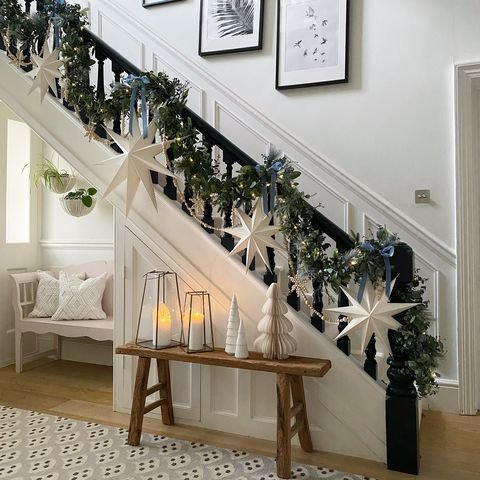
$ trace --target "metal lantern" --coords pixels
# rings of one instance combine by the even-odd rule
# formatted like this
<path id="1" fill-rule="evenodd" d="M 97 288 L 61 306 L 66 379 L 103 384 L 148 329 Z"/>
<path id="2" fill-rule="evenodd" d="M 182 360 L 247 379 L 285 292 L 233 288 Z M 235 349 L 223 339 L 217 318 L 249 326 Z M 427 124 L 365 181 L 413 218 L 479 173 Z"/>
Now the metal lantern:
<path id="1" fill-rule="evenodd" d="M 191 291 L 185 293 L 184 308 L 183 307 L 184 317 L 185 339 L 184 349 L 188 353 L 195 353 L 213 351 L 214 349 L 213 328 L 210 295 L 207 291 Z"/>
<path id="2" fill-rule="evenodd" d="M 169 348 L 179 345 L 183 345 L 183 332 L 182 313 L 179 287 L 177 274 L 169 271 L 151 271 L 144 275 L 145 279 L 139 316 L 135 343 L 140 346 L 158 350 Z"/>

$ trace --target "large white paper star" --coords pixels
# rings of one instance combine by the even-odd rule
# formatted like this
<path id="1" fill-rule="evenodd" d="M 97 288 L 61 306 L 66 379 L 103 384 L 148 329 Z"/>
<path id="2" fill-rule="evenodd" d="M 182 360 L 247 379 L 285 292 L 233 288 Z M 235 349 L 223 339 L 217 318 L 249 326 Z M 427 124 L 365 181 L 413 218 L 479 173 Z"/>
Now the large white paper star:
<path id="1" fill-rule="evenodd" d="M 27 73 L 31 78 L 35 78 L 30 89 L 29 94 L 31 94 L 35 89 L 39 88 L 42 102 L 50 86 L 56 97 L 57 95 L 57 86 L 55 81 L 56 77 L 61 79 L 62 75 L 59 69 L 63 64 L 63 60 L 59 59 L 60 49 L 55 49 L 51 53 L 48 45 L 48 41 L 46 40 L 43 47 L 43 52 L 42 56 L 32 54 L 32 59 L 36 67 Z"/>
<path id="2" fill-rule="evenodd" d="M 243 250 L 247 249 L 246 273 L 257 252 L 265 265 L 270 268 L 268 259 L 267 246 L 278 250 L 284 248 L 271 237 L 280 230 L 278 227 L 269 224 L 271 220 L 271 215 L 264 215 L 261 203 L 258 199 L 253 209 L 253 213 L 251 217 L 241 210 L 236 211 L 240 219 L 241 225 L 233 228 L 225 228 L 224 231 L 240 239 L 229 255 L 233 255 Z"/>
<path id="3" fill-rule="evenodd" d="M 153 143 L 157 129 L 153 121 L 149 124 L 147 138 L 143 138 L 143 134 L 140 130 L 136 115 L 133 122 L 133 134 L 126 137 L 117 134 L 111 130 L 107 129 L 108 134 L 121 149 L 123 153 L 115 156 L 102 163 L 114 161 L 122 161 L 121 165 L 104 194 L 104 198 L 108 195 L 123 182 L 127 180 L 126 209 L 125 213 L 127 217 L 140 182 L 142 182 L 156 209 L 157 209 L 157 204 L 150 171 L 155 171 L 161 174 L 170 176 L 174 176 L 172 172 L 155 160 L 155 156 L 161 154 L 165 155 L 166 150 L 173 141 L 166 141 L 159 143 Z"/>
<path id="4" fill-rule="evenodd" d="M 335 340 L 347 335 L 352 331 L 358 329 L 361 335 L 361 352 L 363 357 L 367 345 L 373 333 L 380 339 L 387 349 L 388 353 L 391 353 L 388 337 L 388 329 L 398 330 L 402 325 L 391 316 L 407 310 L 419 304 L 417 303 L 390 303 L 384 289 L 379 297 L 371 281 L 368 281 L 361 302 L 357 301 L 355 294 L 350 290 L 342 287 L 342 290 L 349 299 L 351 306 L 326 309 L 326 311 L 334 312 L 347 317 L 351 318 L 351 320 L 346 328 L 337 336 Z"/>

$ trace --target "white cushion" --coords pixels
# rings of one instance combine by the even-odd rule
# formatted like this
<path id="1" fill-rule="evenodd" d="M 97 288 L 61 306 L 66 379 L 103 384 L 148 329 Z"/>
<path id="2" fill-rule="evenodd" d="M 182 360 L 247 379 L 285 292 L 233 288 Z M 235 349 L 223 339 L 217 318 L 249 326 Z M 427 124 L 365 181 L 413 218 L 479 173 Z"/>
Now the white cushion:
<path id="1" fill-rule="evenodd" d="M 37 271 L 37 277 L 39 281 L 37 291 L 34 308 L 28 317 L 39 317 L 43 318 L 50 317 L 55 313 L 59 305 L 59 299 L 60 283 L 58 279 L 53 276 L 51 272 L 45 271 Z M 76 274 L 75 276 L 80 279 L 85 279 L 86 274 Z"/>
<path id="2" fill-rule="evenodd" d="M 105 319 L 106 315 L 102 308 L 102 299 L 105 288 L 107 273 L 103 273 L 102 275 L 82 281 L 75 277 L 64 272 L 60 272 L 60 284 L 59 305 L 57 310 L 52 316 L 52 320 L 76 320 L 99 319 Z"/>

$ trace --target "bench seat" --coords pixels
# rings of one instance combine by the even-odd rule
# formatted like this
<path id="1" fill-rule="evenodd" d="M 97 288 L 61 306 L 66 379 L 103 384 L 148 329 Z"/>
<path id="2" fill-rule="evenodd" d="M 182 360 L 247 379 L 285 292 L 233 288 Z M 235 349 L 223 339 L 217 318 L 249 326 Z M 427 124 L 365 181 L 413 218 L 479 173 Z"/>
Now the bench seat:
<path id="1" fill-rule="evenodd" d="M 22 319 L 20 326 L 22 333 L 31 332 L 39 334 L 51 333 L 65 337 L 88 337 L 98 341 L 113 341 L 113 317 L 107 317 L 106 319 L 98 320 L 53 320 L 50 318 L 26 318 Z"/>
<path id="2" fill-rule="evenodd" d="M 53 320 L 49 318 L 34 318 L 28 316 L 34 307 L 38 285 L 38 272 L 29 272 L 9 275 L 13 281 L 12 298 L 12 303 L 15 314 L 15 356 L 16 370 L 19 374 L 22 370 L 24 362 L 31 361 L 43 356 L 53 355 L 57 358 L 61 358 L 61 337 L 68 337 L 74 338 L 87 337 L 97 341 L 113 341 L 113 262 L 98 261 L 64 267 L 58 267 L 50 269 L 57 278 L 61 270 L 71 274 L 85 273 L 87 278 L 96 277 L 104 272 L 108 273 L 105 289 L 102 299 L 102 307 L 108 318 L 100 320 Z M 23 337 L 25 333 L 46 334 L 54 334 L 54 349 L 43 352 L 39 352 L 25 356 L 23 350 Z"/>

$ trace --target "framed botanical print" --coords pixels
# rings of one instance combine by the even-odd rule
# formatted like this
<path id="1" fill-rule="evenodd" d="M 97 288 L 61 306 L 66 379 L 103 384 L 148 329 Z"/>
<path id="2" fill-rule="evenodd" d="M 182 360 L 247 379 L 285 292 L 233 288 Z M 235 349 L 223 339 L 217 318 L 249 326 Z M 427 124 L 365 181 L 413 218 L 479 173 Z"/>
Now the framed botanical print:
<path id="1" fill-rule="evenodd" d="M 203 56 L 219 54 L 258 50 L 262 48 L 263 20 L 264 0 L 200 0 L 199 55 Z"/>
<path id="2" fill-rule="evenodd" d="M 348 40 L 349 18 L 349 0 L 278 0 L 277 15 L 277 57 L 276 88 L 280 90 L 285 89 L 348 82 Z"/>
<path id="3" fill-rule="evenodd" d="M 142 0 L 142 6 L 146 8 L 153 6 L 169 3 L 171 3 L 180 0 Z"/>

